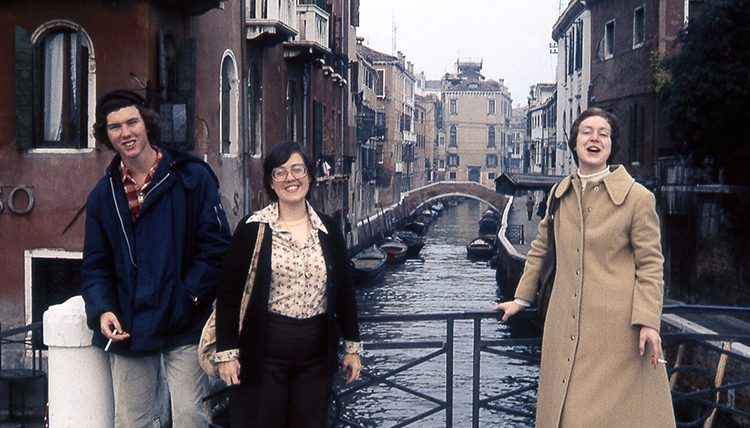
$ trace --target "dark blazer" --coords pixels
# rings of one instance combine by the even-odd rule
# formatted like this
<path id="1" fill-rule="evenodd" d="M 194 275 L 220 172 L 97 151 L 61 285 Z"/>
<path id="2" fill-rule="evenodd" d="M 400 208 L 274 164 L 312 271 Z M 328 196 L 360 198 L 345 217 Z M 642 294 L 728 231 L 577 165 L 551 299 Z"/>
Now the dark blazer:
<path id="1" fill-rule="evenodd" d="M 253 384 L 258 384 L 263 364 L 264 334 L 267 320 L 271 273 L 272 230 L 267 226 L 261 248 L 253 291 L 243 325 L 242 334 L 238 339 L 240 304 L 260 224 L 256 222 L 247 223 L 248 216 L 240 221 L 230 242 L 222 272 L 216 307 L 217 348 L 219 352 L 234 349 L 240 349 L 239 361 L 242 367 L 242 379 Z M 334 374 L 338 364 L 337 352 L 340 336 L 349 341 L 360 342 L 356 304 L 351 275 L 349 258 L 344 238 L 339 228 L 330 216 L 316 211 L 329 233 L 318 232 L 327 269 L 328 327 L 328 369 L 330 374 Z"/>

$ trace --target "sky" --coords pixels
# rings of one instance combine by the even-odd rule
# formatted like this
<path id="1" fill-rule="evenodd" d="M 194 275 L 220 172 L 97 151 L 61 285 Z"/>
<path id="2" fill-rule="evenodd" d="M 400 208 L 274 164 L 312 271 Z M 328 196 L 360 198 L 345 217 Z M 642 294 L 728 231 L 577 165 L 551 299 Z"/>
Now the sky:
<path id="1" fill-rule="evenodd" d="M 360 23 L 357 33 L 368 47 L 387 54 L 393 54 L 392 41 L 394 22 L 396 29 L 396 48 L 406 56 L 406 60 L 414 63 L 414 73 L 424 71 L 428 80 L 438 80 L 447 72 L 453 72 L 456 59 L 482 59 L 482 74 L 486 79 L 503 80 L 510 91 L 514 106 L 526 105 L 530 86 L 539 83 L 554 83 L 557 55 L 550 53 L 552 27 L 567 4 L 566 0 L 360 0 Z"/>

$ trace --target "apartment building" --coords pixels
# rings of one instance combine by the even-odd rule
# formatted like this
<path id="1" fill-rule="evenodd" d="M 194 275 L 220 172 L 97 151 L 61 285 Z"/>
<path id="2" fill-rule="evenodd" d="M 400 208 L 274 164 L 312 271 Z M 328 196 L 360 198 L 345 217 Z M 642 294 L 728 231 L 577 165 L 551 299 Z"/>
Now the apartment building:
<path id="1" fill-rule="evenodd" d="M 524 172 L 529 174 L 558 175 L 556 166 L 558 157 L 565 148 L 563 144 L 557 145 L 555 121 L 556 123 L 557 98 L 556 85 L 549 83 L 538 83 L 532 87 L 528 101 L 527 137 L 524 150 Z"/>
<path id="2" fill-rule="evenodd" d="M 356 45 L 360 54 L 376 68 L 378 77 L 376 84 L 377 103 L 376 116 L 376 127 L 382 134 L 378 141 L 376 154 L 380 177 L 378 182 L 381 189 L 379 195 L 381 204 L 387 206 L 399 200 L 401 193 L 412 188 L 415 171 L 415 163 L 419 161 L 412 155 L 417 139 L 414 128 L 415 90 L 416 79 L 413 73 L 413 65 L 407 61 L 402 53 L 393 56 L 376 51 L 362 44 Z"/>
<path id="3" fill-rule="evenodd" d="M 439 145 L 444 142 L 445 164 L 445 180 L 472 181 L 494 187 L 494 179 L 502 173 L 502 161 L 505 145 L 511 141 L 510 125 L 512 110 L 512 101 L 508 89 L 504 86 L 503 81 L 487 80 L 481 74 L 482 60 L 460 59 L 455 63 L 455 73 L 446 75 L 442 80 L 441 93 L 443 126 L 438 137 Z"/>
<path id="4" fill-rule="evenodd" d="M 552 33 L 552 39 L 556 41 L 557 49 L 556 87 L 557 97 L 556 131 L 558 148 L 555 167 L 556 175 L 566 175 L 573 171 L 576 167 L 570 151 L 566 146 L 569 139 L 572 122 L 588 107 L 589 101 L 588 93 L 591 82 L 591 56 L 592 52 L 591 15 L 583 0 L 572 0 L 553 26 Z"/>

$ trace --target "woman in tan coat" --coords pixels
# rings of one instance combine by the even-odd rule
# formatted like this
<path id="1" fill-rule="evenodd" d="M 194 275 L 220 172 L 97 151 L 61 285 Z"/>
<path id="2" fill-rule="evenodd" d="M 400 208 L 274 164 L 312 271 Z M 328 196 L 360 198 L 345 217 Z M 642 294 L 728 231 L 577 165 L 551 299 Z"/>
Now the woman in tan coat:
<path id="1" fill-rule="evenodd" d="M 537 428 L 572 427 L 578 428 L 631 427 L 665 428 L 675 426 L 675 422 L 659 332 L 663 294 L 663 257 L 661 252 L 659 223 L 653 194 L 634 180 L 622 166 L 609 164 L 618 150 L 617 139 L 620 130 L 614 115 L 599 109 L 588 109 L 573 124 L 569 143 L 579 169 L 552 189 L 560 201 L 554 220 L 557 264 L 555 280 L 544 328 L 536 423 Z M 513 300 L 499 304 L 494 309 L 504 311 L 503 322 L 534 302 L 541 263 L 547 248 L 548 214 L 539 224 L 539 233 L 528 254 L 524 272 Z"/>

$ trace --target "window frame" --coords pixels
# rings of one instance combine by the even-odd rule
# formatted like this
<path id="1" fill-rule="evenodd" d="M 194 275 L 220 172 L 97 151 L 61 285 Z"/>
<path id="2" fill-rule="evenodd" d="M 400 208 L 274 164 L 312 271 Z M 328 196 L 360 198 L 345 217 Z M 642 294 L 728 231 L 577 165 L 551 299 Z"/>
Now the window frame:
<path id="1" fill-rule="evenodd" d="M 646 8 L 645 4 L 644 4 L 635 8 L 633 14 L 633 50 L 641 47 L 645 44 L 646 38 Z"/>
<path id="2" fill-rule="evenodd" d="M 32 287 L 33 283 L 33 259 L 58 259 L 83 260 L 83 252 L 79 251 L 72 251 L 57 249 L 49 249 L 41 248 L 39 249 L 24 250 L 24 311 L 25 325 L 30 325 L 33 321 L 33 291 Z"/>
<path id="3" fill-rule="evenodd" d="M 605 60 L 614 57 L 616 50 L 616 19 L 608 20 L 604 25 L 604 35 L 603 39 L 604 47 L 603 51 Z"/>
<path id="4" fill-rule="evenodd" d="M 240 152 L 239 147 L 240 140 L 239 135 L 239 100 L 240 96 L 237 63 L 234 55 L 231 50 L 227 50 L 224 54 L 221 63 L 219 90 L 220 107 L 219 118 L 220 133 L 219 152 L 222 156 L 229 157 L 238 157 Z M 228 133 L 229 148 L 225 148 L 225 139 Z"/>
<path id="5" fill-rule="evenodd" d="M 15 60 L 16 74 L 16 147 L 30 154 L 79 154 L 90 153 L 95 150 L 96 143 L 92 130 L 95 119 L 96 89 L 96 55 L 93 42 L 87 31 L 80 25 L 72 21 L 63 19 L 48 20 L 33 31 L 30 37 L 22 27 L 16 27 L 16 56 Z M 79 40 L 76 45 L 86 47 L 86 57 L 77 58 L 76 70 L 82 72 L 76 83 L 79 91 L 75 98 L 79 105 L 77 113 L 80 122 L 72 124 L 78 127 L 76 138 L 58 146 L 46 145 L 41 134 L 43 130 L 43 89 L 46 85 L 42 61 L 41 45 L 52 33 L 76 33 Z M 26 44 L 28 61 L 19 57 L 19 39 Z M 19 72 L 27 78 L 19 79 Z M 19 88 L 21 84 L 29 87 Z M 73 117 L 67 112 L 67 118 Z M 27 119 L 21 116 L 27 114 Z M 65 63 L 71 65 L 70 60 Z"/>

